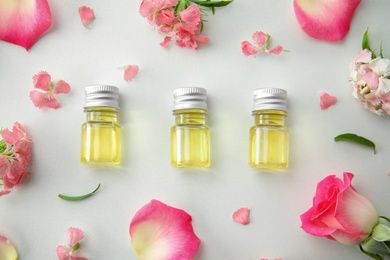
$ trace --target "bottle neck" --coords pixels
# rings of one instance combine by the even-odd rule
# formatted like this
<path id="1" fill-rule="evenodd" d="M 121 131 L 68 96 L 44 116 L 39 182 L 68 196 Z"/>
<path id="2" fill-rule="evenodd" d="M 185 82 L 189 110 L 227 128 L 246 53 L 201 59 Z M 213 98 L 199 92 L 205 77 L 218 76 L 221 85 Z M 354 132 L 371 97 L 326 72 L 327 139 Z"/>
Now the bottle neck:
<path id="1" fill-rule="evenodd" d="M 261 125 L 280 126 L 284 126 L 285 124 L 285 119 L 287 115 L 287 112 L 282 110 L 257 110 L 252 112 L 253 117 L 254 115 L 254 120 L 256 125 Z"/>
<path id="2" fill-rule="evenodd" d="M 175 116 L 175 120 L 176 124 L 205 124 L 206 114 L 207 116 L 207 110 L 199 109 L 182 109 L 184 110 L 179 110 L 173 111 L 173 115 Z"/>
<path id="3" fill-rule="evenodd" d="M 118 110 L 117 108 L 107 107 L 88 107 L 84 109 L 84 112 L 86 112 L 87 121 L 104 122 L 118 122 Z"/>

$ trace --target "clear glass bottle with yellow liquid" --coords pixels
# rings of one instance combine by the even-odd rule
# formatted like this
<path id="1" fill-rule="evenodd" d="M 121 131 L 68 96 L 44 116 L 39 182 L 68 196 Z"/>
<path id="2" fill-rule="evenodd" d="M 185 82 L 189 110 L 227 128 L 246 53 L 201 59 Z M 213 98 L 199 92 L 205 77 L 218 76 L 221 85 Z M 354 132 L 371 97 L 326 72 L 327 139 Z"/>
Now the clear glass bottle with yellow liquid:
<path id="1" fill-rule="evenodd" d="M 209 129 L 206 124 L 207 106 L 207 89 L 194 87 L 176 89 L 173 94 L 174 100 L 173 114 L 175 117 L 176 124 L 171 129 L 171 165 L 174 167 L 187 167 L 191 168 L 206 167 L 210 167 L 210 138 Z"/>
<path id="2" fill-rule="evenodd" d="M 85 88 L 86 100 L 84 111 L 86 113 L 87 121 L 82 125 L 81 144 L 81 153 L 80 158 L 82 163 L 87 164 L 102 166 L 116 165 L 120 163 L 121 159 L 121 127 L 118 121 L 119 105 L 119 91 L 117 87 L 106 85 L 93 85 Z"/>
<path id="3" fill-rule="evenodd" d="M 254 91 L 254 102 L 252 114 L 254 117 L 254 126 L 251 127 L 250 134 L 249 165 L 254 168 L 277 170 L 278 169 L 284 169 L 288 167 L 289 159 L 289 133 L 288 129 L 285 125 L 285 119 L 287 115 L 287 93 L 285 90 L 276 88 L 259 88 Z"/>

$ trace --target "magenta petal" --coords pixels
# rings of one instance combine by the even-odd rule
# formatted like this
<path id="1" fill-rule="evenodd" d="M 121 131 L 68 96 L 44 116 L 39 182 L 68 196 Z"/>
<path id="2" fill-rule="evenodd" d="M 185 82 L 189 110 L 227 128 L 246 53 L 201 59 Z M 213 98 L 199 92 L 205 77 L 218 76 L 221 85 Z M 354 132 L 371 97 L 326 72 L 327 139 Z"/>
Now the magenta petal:
<path id="1" fill-rule="evenodd" d="M 0 1 L 0 40 L 23 46 L 28 51 L 34 43 L 51 27 L 51 12 L 47 0 L 27 0 L 25 1 Z"/>
<path id="2" fill-rule="evenodd" d="M 305 0 L 294 0 L 294 8 L 296 17 L 302 29 L 310 36 L 316 39 L 327 41 L 338 41 L 343 39 L 349 30 L 351 20 L 356 9 L 362 0 L 335 0 L 331 1 L 317 0 L 313 0 L 309 1 Z"/>
<path id="3" fill-rule="evenodd" d="M 130 230 L 131 244 L 137 253 L 140 259 L 167 260 L 174 260 L 193 259 L 197 253 L 200 245 L 200 240 L 195 234 L 191 223 L 192 217 L 183 210 L 171 207 L 157 200 L 153 200 L 138 211 L 133 218 L 130 224 Z"/>

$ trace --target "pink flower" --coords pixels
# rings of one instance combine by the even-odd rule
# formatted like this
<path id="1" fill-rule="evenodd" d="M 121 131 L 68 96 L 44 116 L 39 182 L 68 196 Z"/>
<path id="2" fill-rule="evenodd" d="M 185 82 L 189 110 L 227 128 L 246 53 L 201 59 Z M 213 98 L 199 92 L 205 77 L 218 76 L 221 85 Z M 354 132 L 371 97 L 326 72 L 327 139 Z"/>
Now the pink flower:
<path id="1" fill-rule="evenodd" d="M 200 240 L 195 234 L 191 222 L 193 218 L 183 210 L 171 207 L 157 200 L 153 200 L 141 208 L 134 216 L 130 224 L 130 230 L 131 244 L 138 255 L 139 259 L 168 260 L 172 260 L 193 259 L 197 253 L 200 244 Z"/>
<path id="2" fill-rule="evenodd" d="M 320 95 L 320 106 L 322 110 L 326 110 L 327 109 L 331 106 L 335 105 L 337 102 L 337 98 L 334 96 L 330 95 L 330 94 L 325 92 L 321 92 Z"/>
<path id="3" fill-rule="evenodd" d="M 78 10 L 82 24 L 84 25 L 82 26 L 88 27 L 89 24 L 95 19 L 95 15 L 93 9 L 90 8 L 86 6 L 80 6 Z"/>
<path id="4" fill-rule="evenodd" d="M 294 8 L 296 17 L 301 28 L 310 36 L 316 39 L 327 41 L 337 41 L 342 40 L 350 29 L 350 25 L 353 15 L 361 0 L 336 0 L 332 1 L 314 0 L 309 1 L 303 0 L 294 0 Z"/>
<path id="5" fill-rule="evenodd" d="M 47 108 L 52 108 L 56 109 L 60 107 L 60 104 L 54 95 L 62 93 L 66 94 L 70 92 L 71 89 L 68 83 L 60 79 L 55 85 L 51 80 L 51 76 L 45 71 L 43 71 L 33 76 L 33 84 L 35 89 L 30 92 L 30 98 L 33 103 L 35 107 L 40 108 L 46 107 Z"/>
<path id="6" fill-rule="evenodd" d="M 68 242 L 66 246 L 62 245 L 58 245 L 56 249 L 57 255 L 59 260 L 87 260 L 87 258 L 83 257 L 78 257 L 74 255 L 74 252 L 78 250 L 80 246 L 80 242 L 84 237 L 84 233 L 81 229 L 72 227 L 67 229 L 67 240 Z"/>
<path id="7" fill-rule="evenodd" d="M 25 176 L 28 172 L 28 169 L 31 158 L 31 140 L 20 123 L 16 122 L 13 127 L 12 131 L 6 128 L 0 131 L 0 135 L 4 138 L 0 141 L 0 179 L 2 182 L 3 190 L 0 191 L 0 196 L 10 193 L 14 187 L 20 184 Z"/>
<path id="8" fill-rule="evenodd" d="M 254 41 L 257 46 L 254 45 L 247 41 L 243 41 L 241 44 L 241 49 L 245 56 L 254 55 L 256 55 L 265 52 L 265 53 L 278 55 L 283 51 L 283 47 L 279 45 L 276 46 L 268 50 L 268 46 L 270 37 L 271 36 L 261 31 L 256 31 L 252 36 L 253 41 Z"/>
<path id="9" fill-rule="evenodd" d="M 177 0 L 143 0 L 140 6 L 139 13 L 140 11 L 141 16 L 147 18 L 150 22 L 154 22 L 156 17 L 163 11 L 166 9 L 171 9 L 178 4 Z"/>
<path id="10" fill-rule="evenodd" d="M 28 0 L 24 1 L 0 1 L 0 40 L 23 46 L 28 51 L 34 43 L 51 27 L 51 12 L 47 0 Z"/>
<path id="11" fill-rule="evenodd" d="M 308 211 L 301 215 L 302 229 L 309 234 L 316 236 L 324 236 L 330 239 L 334 239 L 344 244 L 359 244 L 369 237 L 373 228 L 378 222 L 378 216 L 374 207 L 366 198 L 359 194 L 351 184 L 353 174 L 344 172 L 344 183 L 334 175 L 330 175 L 317 184 L 316 194 L 313 200 L 313 205 Z"/>
<path id="12" fill-rule="evenodd" d="M 16 260 L 18 257 L 17 251 L 10 241 L 5 237 L 0 235 L 0 259 L 9 260 Z"/>

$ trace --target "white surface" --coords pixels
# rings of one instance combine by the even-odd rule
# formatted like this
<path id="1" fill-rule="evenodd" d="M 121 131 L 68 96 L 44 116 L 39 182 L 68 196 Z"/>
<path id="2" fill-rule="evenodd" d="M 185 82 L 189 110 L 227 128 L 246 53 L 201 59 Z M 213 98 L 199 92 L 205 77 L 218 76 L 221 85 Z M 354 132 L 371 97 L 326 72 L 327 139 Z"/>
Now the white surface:
<path id="1" fill-rule="evenodd" d="M 379 117 L 364 110 L 352 96 L 348 81 L 348 64 L 359 54 L 363 32 L 369 27 L 373 47 L 377 47 L 383 39 L 384 54 L 390 57 L 389 0 L 364 0 L 355 14 L 349 34 L 341 43 L 326 43 L 309 38 L 297 25 L 291 0 L 239 0 L 207 17 L 204 30 L 211 40 L 210 44 L 201 46 L 197 52 L 172 45 L 168 50 L 158 46 L 162 39 L 138 12 L 140 1 L 50 1 L 54 24 L 52 29 L 27 52 L 18 46 L 0 41 L 0 110 L 2 127 L 12 127 L 14 120 L 22 123 L 33 138 L 33 158 L 30 176 L 10 195 L 0 198 L 0 233 L 9 237 L 17 246 L 21 260 L 56 259 L 55 246 L 66 242 L 65 231 L 70 226 L 82 228 L 86 234 L 80 254 L 91 259 L 137 259 L 129 243 L 128 227 L 131 219 L 137 210 L 153 198 L 182 209 L 193 216 L 194 229 L 202 242 L 197 260 L 278 258 L 289 259 L 367 259 L 355 249 L 326 239 L 310 236 L 301 230 L 299 216 L 311 206 L 317 182 L 332 173 L 342 177 L 343 170 L 355 173 L 354 185 L 358 191 L 372 201 L 379 214 L 390 216 L 390 177 L 386 174 L 390 167 L 389 117 Z M 121 120 L 123 128 L 123 165 L 112 169 L 96 169 L 79 164 L 80 127 L 83 122 L 84 86 L 95 83 L 118 85 L 121 95 Z M 289 111 L 288 124 L 291 135 L 290 169 L 276 174 L 251 169 L 247 165 L 249 129 L 253 122 L 251 114 L 253 89 L 265 86 L 281 87 L 288 91 Z M 194 170 L 172 169 L 169 163 L 169 130 L 174 121 L 171 111 L 173 89 L 185 86 L 207 87 L 209 94 L 209 123 L 212 140 L 212 167 L 208 170 Z M 62 79 L 71 84 L 71 94 L 58 96 L 62 106 L 57 110 L 35 109 L 28 96 L 33 87 L 32 76 L 42 70 L 49 71 L 54 81 Z M 240 43 L 251 38 L 256 29 L 272 34 L 273 44 L 280 44 L 290 51 L 277 56 L 246 57 L 241 53 Z M 371 139 L 377 144 L 377 155 L 367 148 L 349 143 L 335 143 L 332 137 L 345 132 L 353 132 Z M 80 194 L 93 190 L 99 182 L 103 185 L 96 195 L 84 201 L 72 203 L 57 199 L 57 193 Z M 97 18 L 88 30 L 81 25 L 77 9 L 82 5 L 93 7 Z M 243 206 L 251 208 L 251 223 L 245 227 L 231 221 L 232 212 Z M 138 64 L 141 70 L 133 82 L 125 83 L 118 67 L 124 64 Z M 323 90 L 338 97 L 338 104 L 324 112 L 319 109 L 319 94 Z"/>

